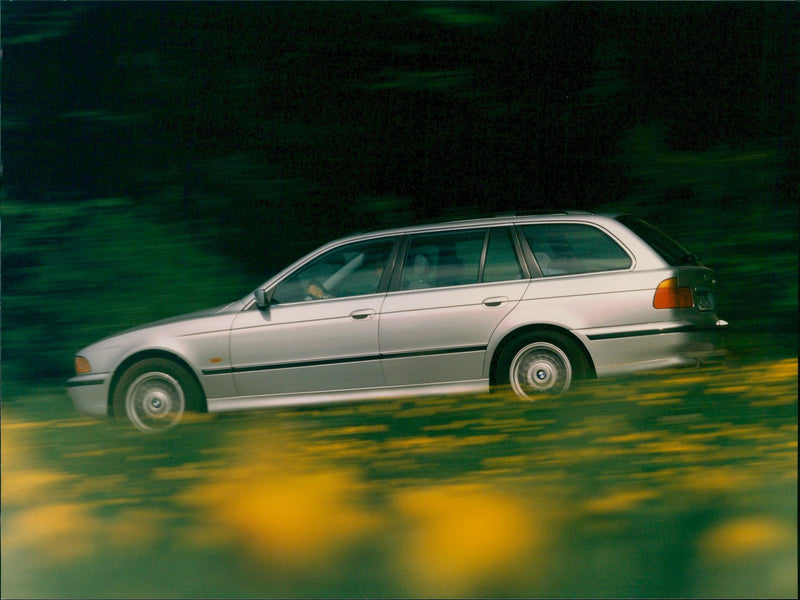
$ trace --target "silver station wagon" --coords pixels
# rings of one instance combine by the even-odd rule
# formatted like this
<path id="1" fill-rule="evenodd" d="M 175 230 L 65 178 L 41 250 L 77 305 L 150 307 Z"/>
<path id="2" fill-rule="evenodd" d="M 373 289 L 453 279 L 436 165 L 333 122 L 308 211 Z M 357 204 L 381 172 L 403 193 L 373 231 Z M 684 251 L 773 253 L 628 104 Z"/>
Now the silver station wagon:
<path id="1" fill-rule="evenodd" d="M 67 384 L 77 410 L 93 417 L 122 416 L 143 432 L 163 431 L 177 424 L 186 411 L 227 411 L 302 404 L 486 391 L 491 386 L 508 386 L 520 399 L 533 400 L 565 392 L 575 380 L 674 366 L 693 366 L 722 355 L 718 335 L 728 325 L 716 317 L 713 272 L 674 240 L 637 217 L 565 212 L 552 214 L 518 215 L 409 227 L 356 235 L 328 243 L 283 270 L 247 296 L 228 305 L 150 324 L 110 337 L 81 350 L 75 358 L 76 375 Z"/>

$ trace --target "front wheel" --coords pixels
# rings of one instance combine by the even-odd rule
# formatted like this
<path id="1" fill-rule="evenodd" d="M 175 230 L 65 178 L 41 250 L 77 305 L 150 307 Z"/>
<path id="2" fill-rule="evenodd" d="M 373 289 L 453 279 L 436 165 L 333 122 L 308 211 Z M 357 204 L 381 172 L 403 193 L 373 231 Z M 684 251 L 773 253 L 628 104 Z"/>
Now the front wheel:
<path id="1" fill-rule="evenodd" d="M 547 395 L 558 395 L 566 392 L 574 380 L 584 378 L 587 371 L 586 361 L 577 345 L 569 339 L 556 333 L 544 332 L 537 334 L 529 334 L 510 344 L 504 349 L 498 362 L 498 383 L 509 385 L 517 396 L 526 400 L 536 400 Z"/>
<path id="2" fill-rule="evenodd" d="M 169 360 L 158 358 L 152 358 L 136 363 L 124 372 L 117 385 L 114 394 L 114 414 L 126 418 L 135 428 L 147 433 L 158 433 L 166 431 L 177 425 L 187 410 L 197 410 L 202 396 L 201 389 L 189 372 L 183 367 Z"/>

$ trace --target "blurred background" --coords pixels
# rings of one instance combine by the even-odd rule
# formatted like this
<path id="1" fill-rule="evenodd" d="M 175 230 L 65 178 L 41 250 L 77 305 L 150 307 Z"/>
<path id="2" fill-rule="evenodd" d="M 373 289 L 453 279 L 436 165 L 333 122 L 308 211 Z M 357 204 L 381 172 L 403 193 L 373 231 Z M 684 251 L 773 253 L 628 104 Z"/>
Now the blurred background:
<path id="1" fill-rule="evenodd" d="M 800 55 L 800 14 L 797 3 L 232 3 L 200 2 L 0 3 L 2 30 L 2 331 L 4 534 L 3 596 L 445 595 L 797 595 L 797 578 L 782 569 L 796 559 L 796 457 L 796 407 L 798 204 L 800 193 L 797 62 Z M 588 393 L 585 406 L 613 404 L 587 419 L 471 400 L 479 416 L 470 427 L 434 401 L 395 410 L 431 415 L 441 429 L 463 439 L 481 434 L 480 459 L 464 444 L 438 437 L 424 460 L 409 467 L 395 452 L 403 440 L 418 440 L 425 423 L 399 427 L 386 409 L 281 413 L 265 421 L 225 417 L 214 429 L 204 420 L 182 445 L 157 446 L 75 416 L 64 391 L 75 351 L 101 337 L 138 324 L 239 299 L 288 263 L 330 239 L 359 230 L 499 212 L 550 208 L 633 212 L 653 222 L 695 252 L 717 273 L 719 316 L 729 321 L 732 369 L 661 398 L 635 397 L 637 403 L 612 383 Z M 276 436 L 298 433 L 286 445 L 327 470 L 299 467 L 264 475 L 253 463 L 239 469 L 241 478 L 296 482 L 277 501 L 264 489 L 241 514 L 260 514 L 305 495 L 306 486 L 328 491 L 307 514 L 331 505 L 341 510 L 334 524 L 281 535 L 277 523 L 226 521 L 189 528 L 179 544 L 154 533 L 176 528 L 175 513 L 151 506 L 145 498 L 206 514 L 219 508 L 219 497 L 242 497 L 242 480 L 227 478 L 213 488 L 220 467 L 249 453 L 265 427 Z M 593 470 L 579 459 L 549 470 L 528 458 L 532 449 L 507 446 L 521 428 L 534 440 L 542 426 L 561 443 L 590 432 L 589 447 L 608 437 L 644 444 L 648 459 L 603 480 L 615 484 L 601 493 Z M 132 564 L 141 569 L 150 553 L 198 557 L 204 536 L 226 550 L 212 561 L 224 574 L 200 587 L 187 560 L 146 585 L 121 577 Z M 745 454 L 718 455 L 701 507 L 668 509 L 705 475 L 699 442 L 696 428 L 721 398 L 742 412 L 729 411 L 705 434 Z M 531 504 L 530 485 L 566 478 L 541 496 L 557 525 L 570 521 L 558 509 L 569 496 L 581 515 L 613 515 L 564 545 Z M 480 513 L 505 542 L 475 532 L 487 550 L 471 549 L 458 535 L 464 524 L 436 499 L 445 491 Z M 732 586 L 740 563 L 724 562 L 729 541 L 779 553 L 777 561 L 738 554 L 763 572 L 769 562 L 780 575 Z M 570 571 L 528 569 L 557 545 L 564 560 L 580 560 L 597 587 L 577 586 Z M 297 575 L 347 539 L 351 570 L 336 563 L 315 580 Z M 774 485 L 781 499 L 751 513 L 727 494 Z M 678 473 L 675 495 L 652 491 L 657 463 Z M 495 474 L 524 471 L 523 489 L 497 491 Z M 44 547 L 65 549 L 40 568 L 22 559 Z M 439 565 L 421 549 L 451 547 L 467 549 Z M 759 456 L 767 445 L 781 458 L 734 469 L 744 455 Z M 113 525 L 121 542 L 110 550 L 95 539 L 100 528 Z M 635 542 L 642 530 L 659 537 L 662 545 L 649 555 Z M 369 461 L 349 462 L 365 440 L 378 444 Z M 374 573 L 360 586 L 349 579 L 366 558 Z M 378 537 L 403 549 L 398 555 L 371 552 Z M 306 428 L 328 440 L 304 455 Z M 332 423 L 342 427 L 350 444 L 324 437 Z M 97 577 L 99 554 L 115 556 L 106 576 Z M 652 559 L 671 566 L 648 577 L 644 573 Z M 667 405 L 671 419 L 637 412 Z M 642 513 L 640 503 L 660 497 L 659 511 Z M 219 537 L 225 528 L 250 532 L 242 538 Z M 500 569 L 528 551 L 532 562 Z M 266 540 L 317 540 L 290 547 Z M 262 561 L 266 549 L 291 563 Z M 741 395 L 750 385 L 761 391 L 756 399 Z M 96 484 L 89 490 L 71 483 L 88 478 Z M 64 566 L 82 564 L 65 580 Z M 477 468 L 454 467 L 456 457 Z M 538 531 L 520 541 L 513 532 Z M 731 512 L 718 514 L 720 497 Z M 66 501 L 40 504 L 49 495 Z"/>

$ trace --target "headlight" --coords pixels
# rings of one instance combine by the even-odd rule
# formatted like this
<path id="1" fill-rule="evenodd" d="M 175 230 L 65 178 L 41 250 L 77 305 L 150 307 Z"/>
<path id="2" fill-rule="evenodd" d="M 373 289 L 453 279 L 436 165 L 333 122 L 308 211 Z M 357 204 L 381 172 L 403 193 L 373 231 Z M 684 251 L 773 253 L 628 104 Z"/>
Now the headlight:
<path id="1" fill-rule="evenodd" d="M 75 356 L 75 371 L 78 375 L 82 374 L 86 374 L 91 372 L 91 367 L 89 362 L 86 358 L 79 356 Z"/>

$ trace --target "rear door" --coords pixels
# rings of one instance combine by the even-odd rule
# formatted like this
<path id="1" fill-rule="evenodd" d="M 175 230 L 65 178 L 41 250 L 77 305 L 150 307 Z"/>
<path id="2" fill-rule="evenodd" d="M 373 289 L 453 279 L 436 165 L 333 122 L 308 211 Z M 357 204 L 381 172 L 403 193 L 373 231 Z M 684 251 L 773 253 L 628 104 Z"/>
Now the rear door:
<path id="1" fill-rule="evenodd" d="M 384 377 L 388 386 L 395 386 L 460 382 L 481 380 L 488 339 L 498 324 L 520 300 L 529 282 L 519 260 L 517 248 L 510 227 L 494 227 L 418 234 L 410 237 L 407 243 L 403 263 L 384 302 L 380 317 L 379 332 Z"/>

